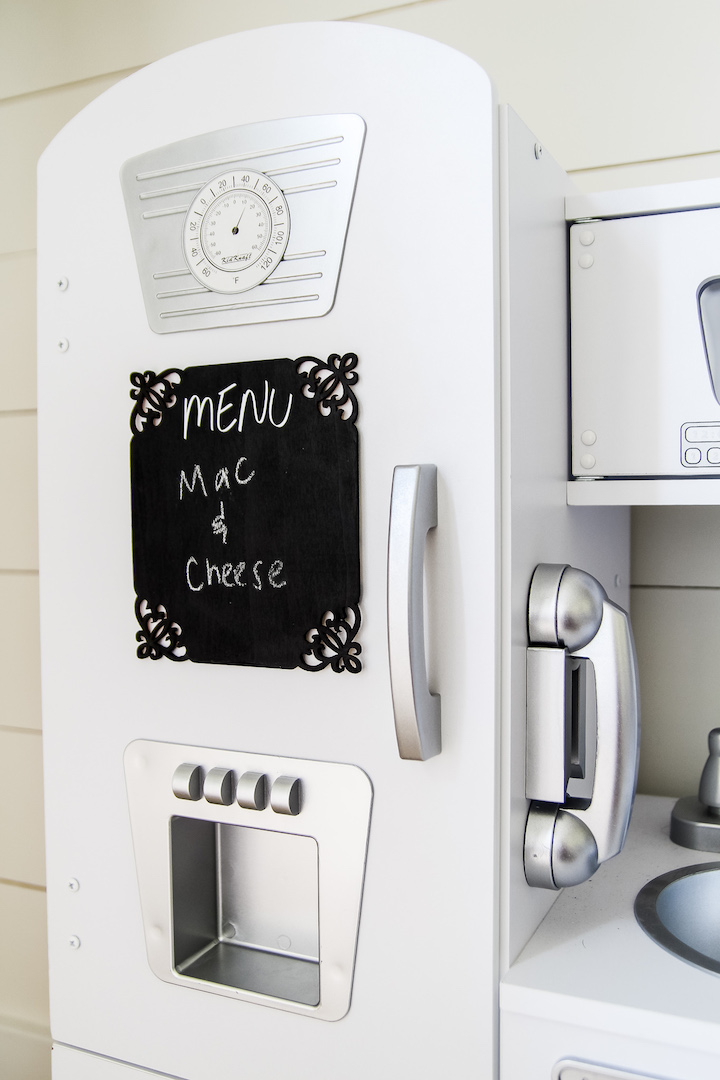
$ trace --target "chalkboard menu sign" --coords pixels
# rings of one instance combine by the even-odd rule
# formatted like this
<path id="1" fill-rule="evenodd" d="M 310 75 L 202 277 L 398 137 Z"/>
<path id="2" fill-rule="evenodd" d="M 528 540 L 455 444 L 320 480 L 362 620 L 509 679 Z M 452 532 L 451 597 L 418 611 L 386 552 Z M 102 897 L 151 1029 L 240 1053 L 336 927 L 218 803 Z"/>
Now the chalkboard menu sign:
<path id="1" fill-rule="evenodd" d="M 353 387 L 358 379 L 356 354 L 349 353 L 322 360 L 307 356 L 132 374 L 131 461 L 133 560 L 139 658 L 174 660 L 357 673 L 361 670 L 360 622 L 359 507 L 357 401 Z"/>

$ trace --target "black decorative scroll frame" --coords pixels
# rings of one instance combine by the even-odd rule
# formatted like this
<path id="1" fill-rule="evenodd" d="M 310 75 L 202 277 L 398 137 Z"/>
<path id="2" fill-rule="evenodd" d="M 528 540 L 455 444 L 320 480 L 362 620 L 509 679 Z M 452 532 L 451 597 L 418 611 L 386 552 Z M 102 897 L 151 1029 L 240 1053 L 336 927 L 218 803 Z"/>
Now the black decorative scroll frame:
<path id="1" fill-rule="evenodd" d="M 182 641 L 182 631 L 179 625 L 171 620 L 164 606 L 159 604 L 154 612 L 148 602 L 137 597 L 135 608 L 137 620 L 142 628 L 136 635 L 138 643 L 137 656 L 142 659 L 149 658 L 155 660 L 166 657 L 174 661 L 187 660 L 187 651 Z"/>
<path id="2" fill-rule="evenodd" d="M 356 396 L 351 388 L 358 380 L 357 366 L 359 357 L 354 353 L 347 353 L 341 356 L 335 353 L 329 356 L 326 363 L 312 356 L 301 357 L 296 362 L 296 369 L 303 381 L 303 393 L 306 397 L 316 401 L 320 412 L 326 416 L 330 414 L 333 407 L 338 411 L 344 420 L 354 423 L 358 414 L 358 405 Z"/>
<path id="3" fill-rule="evenodd" d="M 254 666 L 361 672 L 360 609 L 358 440 L 357 355 L 332 353 L 326 361 L 309 355 L 293 360 L 269 360 L 132 374 L 131 464 L 138 657 Z"/>
<path id="4" fill-rule="evenodd" d="M 325 612 L 319 626 L 310 630 L 306 636 L 310 649 L 302 656 L 301 665 L 307 671 L 319 671 L 329 666 L 336 672 L 348 671 L 354 675 L 362 670 L 362 664 L 359 658 L 362 648 L 354 639 L 360 628 L 361 618 L 359 607 L 353 606 L 346 609 L 344 618 L 330 611 Z"/>
<path id="5" fill-rule="evenodd" d="M 177 399 L 176 390 L 181 380 L 182 373 L 175 369 L 169 369 L 157 375 L 153 371 L 133 372 L 130 377 L 133 388 L 129 393 L 136 403 L 131 415 L 131 428 L 134 433 L 142 433 L 149 421 L 154 426 L 159 426 L 165 413 L 176 404 Z"/>

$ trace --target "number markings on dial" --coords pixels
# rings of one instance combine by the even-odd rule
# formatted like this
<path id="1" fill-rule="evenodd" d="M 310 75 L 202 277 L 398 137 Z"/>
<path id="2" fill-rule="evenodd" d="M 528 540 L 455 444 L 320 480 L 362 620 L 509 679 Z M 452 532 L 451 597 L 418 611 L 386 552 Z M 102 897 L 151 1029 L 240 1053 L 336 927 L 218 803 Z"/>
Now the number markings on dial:
<path id="1" fill-rule="evenodd" d="M 288 207 L 281 190 L 264 174 L 247 169 L 241 175 L 235 172 L 216 177 L 197 194 L 187 214 L 183 230 L 183 247 L 188 267 L 196 278 L 210 290 L 225 293 L 236 293 L 246 291 L 265 281 L 280 261 L 287 246 L 290 224 Z"/>

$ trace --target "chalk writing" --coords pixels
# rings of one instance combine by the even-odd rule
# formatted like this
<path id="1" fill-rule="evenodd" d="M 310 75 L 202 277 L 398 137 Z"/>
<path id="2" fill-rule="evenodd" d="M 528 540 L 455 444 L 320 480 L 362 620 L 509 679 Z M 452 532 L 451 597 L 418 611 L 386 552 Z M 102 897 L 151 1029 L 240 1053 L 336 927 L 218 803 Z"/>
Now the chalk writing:
<path id="1" fill-rule="evenodd" d="M 207 492 L 201 470 L 199 465 L 194 465 L 190 483 L 188 482 L 184 469 L 180 474 L 180 498 L 182 501 L 183 495 L 183 490 L 186 489 L 192 494 L 195 489 L 195 485 L 198 480 L 205 496 L 207 497 Z"/>
<path id="2" fill-rule="evenodd" d="M 247 564 L 244 560 L 236 563 L 229 562 L 218 564 L 211 563 L 210 558 L 205 558 L 204 575 L 196 556 L 189 556 L 185 566 L 185 576 L 188 587 L 193 593 L 201 592 L 206 586 L 221 585 L 228 589 L 238 587 L 242 588 L 249 585 L 259 593 L 266 582 L 272 589 L 283 589 L 288 583 L 283 577 L 284 563 L 280 560 L 273 560 L 267 570 L 262 570 L 265 560 L 256 560 L 252 566 L 252 579 L 244 580 Z"/>
<path id="3" fill-rule="evenodd" d="M 194 464 L 190 481 L 188 481 L 185 470 L 181 470 L 179 481 L 180 500 L 182 500 L 184 491 L 194 494 L 196 483 L 199 483 L 203 495 L 207 498 L 208 492 L 200 465 Z M 255 476 L 255 469 L 251 470 L 246 476 L 240 476 L 241 468 L 247 461 L 247 457 L 239 457 L 233 471 L 234 479 L 239 486 L 247 485 Z M 230 466 L 222 466 L 216 470 L 214 486 L 217 493 L 221 487 L 225 487 L 229 490 L 231 486 L 229 478 L 230 472 Z"/>
<path id="4" fill-rule="evenodd" d="M 266 418 L 274 428 L 283 428 L 289 421 L 293 400 L 289 394 L 284 415 L 279 421 L 275 417 L 274 412 L 276 389 L 269 387 L 269 383 L 265 379 L 262 409 L 258 405 L 258 399 L 253 389 L 247 389 L 242 393 L 239 404 L 233 401 L 225 402 L 225 396 L 238 387 L 234 382 L 226 386 L 218 393 L 217 407 L 211 396 L 206 396 L 201 399 L 196 393 L 183 401 L 183 437 L 186 442 L 192 419 L 197 427 L 202 428 L 206 408 L 209 430 L 225 434 L 232 432 L 235 427 L 237 432 L 243 432 L 248 402 L 252 402 L 252 414 L 257 425 L 265 424 Z M 223 413 L 234 410 L 238 413 L 223 425 L 222 419 Z"/>
<path id="5" fill-rule="evenodd" d="M 216 535 L 221 535 L 223 544 L 227 544 L 227 538 L 228 530 L 225 521 L 224 503 L 221 500 L 220 505 L 220 513 L 212 520 L 212 532 Z"/>

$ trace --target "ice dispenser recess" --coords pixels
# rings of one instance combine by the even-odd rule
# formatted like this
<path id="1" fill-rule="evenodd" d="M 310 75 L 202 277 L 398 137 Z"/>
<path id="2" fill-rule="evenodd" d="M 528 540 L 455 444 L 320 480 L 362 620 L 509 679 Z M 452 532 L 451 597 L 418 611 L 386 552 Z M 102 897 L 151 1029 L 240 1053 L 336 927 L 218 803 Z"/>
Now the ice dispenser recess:
<path id="1" fill-rule="evenodd" d="M 177 816 L 170 819 L 174 969 L 181 974 L 211 983 L 243 989 L 314 1006 L 319 1005 L 318 882 L 318 846 L 315 838 Z"/>
<path id="2" fill-rule="evenodd" d="M 340 1019 L 349 1008 L 373 789 L 364 771 L 353 766 L 137 740 L 126 748 L 125 767 L 136 864 L 148 958 L 155 975 L 168 982 L 330 1020 Z"/>

